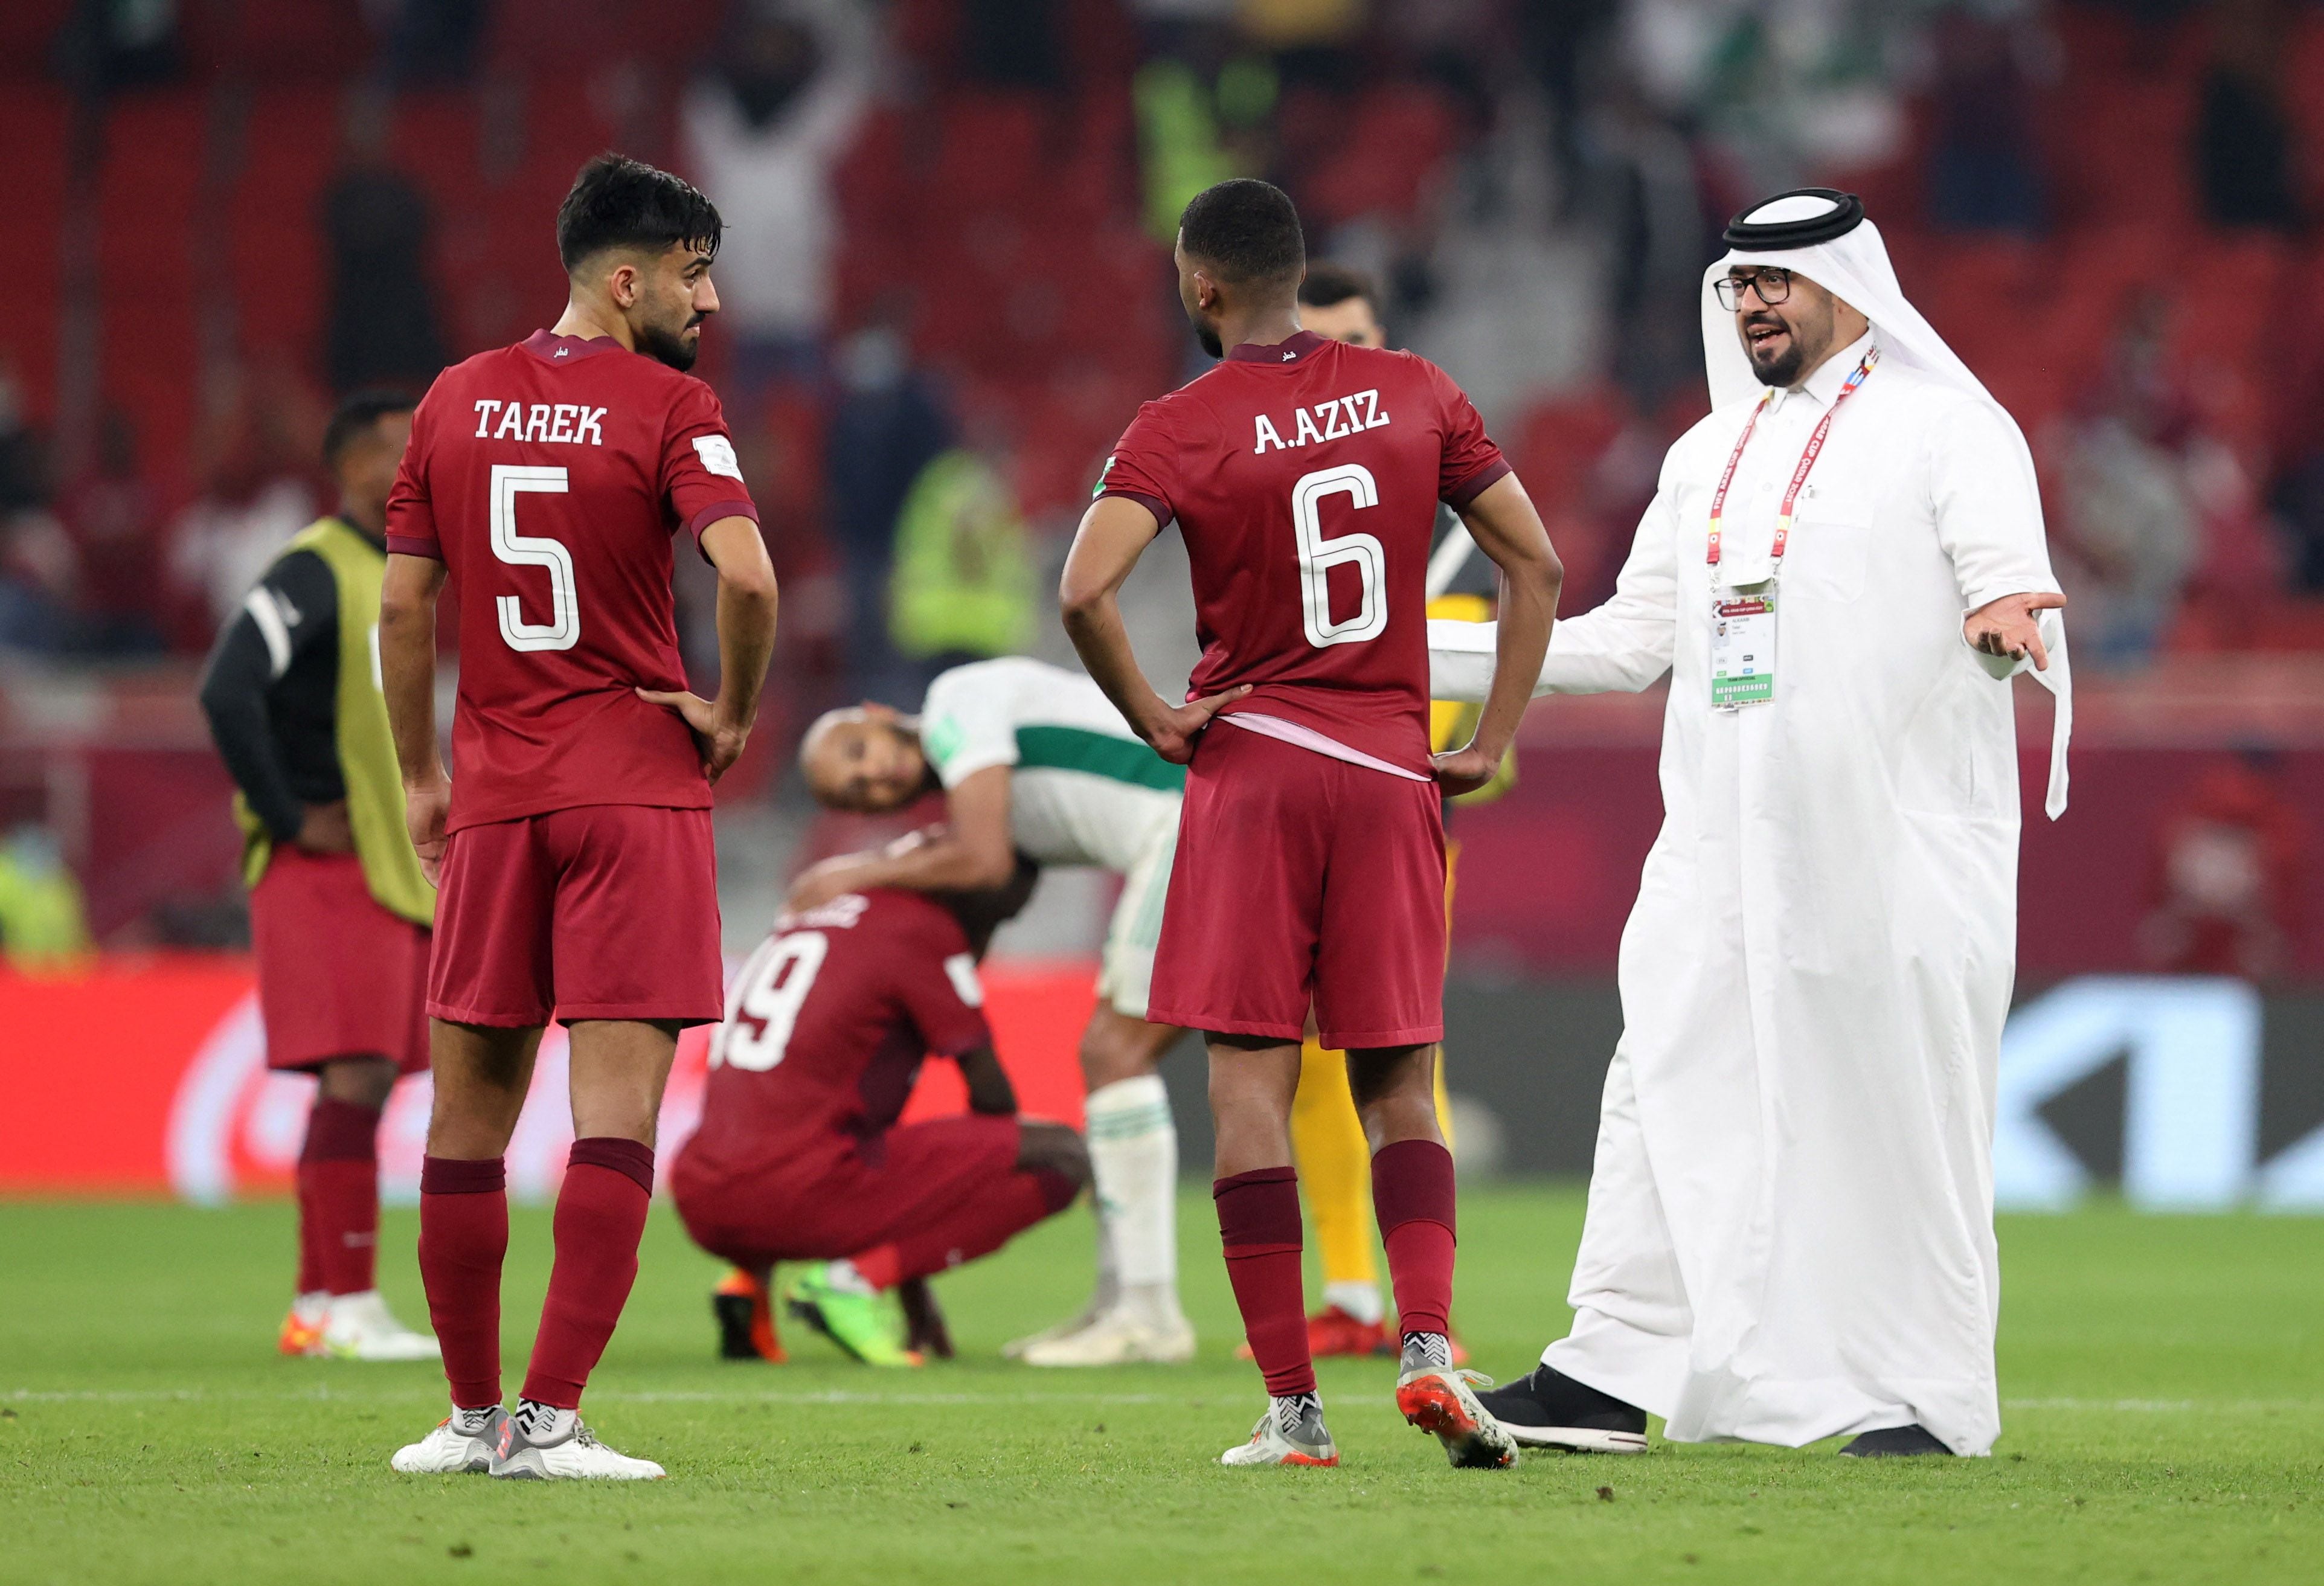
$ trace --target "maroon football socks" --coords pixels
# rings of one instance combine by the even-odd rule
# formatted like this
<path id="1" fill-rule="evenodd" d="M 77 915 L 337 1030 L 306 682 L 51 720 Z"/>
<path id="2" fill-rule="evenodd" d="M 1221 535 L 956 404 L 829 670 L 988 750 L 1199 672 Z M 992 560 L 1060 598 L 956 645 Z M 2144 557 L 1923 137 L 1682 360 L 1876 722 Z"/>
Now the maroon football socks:
<path id="1" fill-rule="evenodd" d="M 1244 1323 L 1246 1338 L 1272 1397 L 1280 1397 L 1314 1393 L 1315 1387 L 1302 1290 L 1302 1226 L 1296 1173 L 1284 1166 L 1236 1175 L 1213 1181 L 1213 1194 L 1230 1278 Z"/>
<path id="2" fill-rule="evenodd" d="M 1389 1144 L 1373 1156 L 1371 1168 L 1375 1209 L 1390 1272 L 1402 1333 L 1447 1333 L 1455 1254 L 1455 1176 L 1451 1152 L 1434 1141 L 1410 1139 Z"/>
<path id="3" fill-rule="evenodd" d="M 500 1348 L 500 1281 L 510 1231 L 503 1159 L 466 1160 L 429 1157 L 422 1164 L 419 1263 L 454 1406 L 464 1408 L 496 1407 L 502 1401 Z"/>
<path id="4" fill-rule="evenodd" d="M 614 1330 L 638 1271 L 638 1252 L 650 1207 L 654 1162 L 653 1149 L 641 1143 L 613 1136 L 577 1139 L 572 1147 L 554 1215 L 555 1255 L 550 1281 L 522 1394 L 524 1399 L 562 1409 L 576 1409 L 584 1386 Z"/>
<path id="5" fill-rule="evenodd" d="M 380 1111 L 358 1103 L 318 1095 L 313 1106 L 296 1173 L 300 1247 L 299 1293 L 357 1294 L 374 1288 L 379 1213 L 376 1145 Z"/>

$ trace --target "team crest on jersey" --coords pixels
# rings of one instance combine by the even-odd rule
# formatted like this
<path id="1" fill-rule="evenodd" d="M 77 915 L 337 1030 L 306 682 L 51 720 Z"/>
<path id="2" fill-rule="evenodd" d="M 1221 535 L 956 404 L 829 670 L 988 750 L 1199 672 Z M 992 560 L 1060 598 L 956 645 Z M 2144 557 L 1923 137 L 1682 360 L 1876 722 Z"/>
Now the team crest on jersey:
<path id="1" fill-rule="evenodd" d="M 1387 426 L 1390 416 L 1379 409 L 1379 391 L 1373 388 L 1347 396 L 1330 399 L 1313 407 L 1295 410 L 1294 436 L 1287 440 L 1271 420 L 1263 413 L 1256 417 L 1254 455 L 1263 455 L 1269 449 L 1294 449 L 1320 442 L 1344 438 L 1360 430 Z"/>

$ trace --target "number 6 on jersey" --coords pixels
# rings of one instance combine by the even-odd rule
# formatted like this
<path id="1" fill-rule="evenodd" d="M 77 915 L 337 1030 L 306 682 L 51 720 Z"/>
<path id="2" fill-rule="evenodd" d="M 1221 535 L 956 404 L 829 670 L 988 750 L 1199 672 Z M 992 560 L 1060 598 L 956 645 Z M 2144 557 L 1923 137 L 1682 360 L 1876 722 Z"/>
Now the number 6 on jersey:
<path id="1" fill-rule="evenodd" d="M 491 471 L 490 530 L 493 556 L 506 565 L 545 568 L 550 576 L 551 619 L 546 625 L 524 621 L 520 596 L 503 594 L 495 600 L 501 635 L 511 649 L 520 651 L 565 650 L 574 648 L 581 635 L 575 569 L 568 548 L 555 539 L 517 533 L 515 503 L 519 493 L 567 493 L 569 472 L 563 466 L 493 465 Z"/>
<path id="2" fill-rule="evenodd" d="M 1292 508 L 1302 579 L 1303 612 L 1306 641 L 1316 649 L 1377 639 L 1387 629 L 1386 558 L 1380 540 L 1368 533 L 1348 533 L 1325 539 L 1321 526 L 1320 503 L 1327 496 L 1345 493 L 1359 511 L 1378 506 L 1378 491 L 1373 475 L 1361 465 L 1351 463 L 1307 474 L 1294 483 Z M 1356 613 L 1338 623 L 1332 621 L 1328 572 L 1332 567 L 1353 564 L 1360 580 L 1360 596 Z"/>

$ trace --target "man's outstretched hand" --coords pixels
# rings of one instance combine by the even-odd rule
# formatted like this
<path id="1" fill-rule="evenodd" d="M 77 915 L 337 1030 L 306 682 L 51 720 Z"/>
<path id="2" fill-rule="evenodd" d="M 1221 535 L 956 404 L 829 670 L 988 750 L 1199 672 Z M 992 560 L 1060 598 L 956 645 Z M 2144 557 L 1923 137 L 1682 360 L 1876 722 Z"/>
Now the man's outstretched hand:
<path id="1" fill-rule="evenodd" d="M 1165 761 L 1179 765 L 1191 761 L 1196 739 L 1222 707 L 1252 692 L 1250 686 L 1245 685 L 1174 707 L 1157 701 L 1157 710 L 1144 722 L 1134 724 L 1140 734 Z"/>
<path id="2" fill-rule="evenodd" d="M 2037 613 L 2043 610 L 2064 608 L 2069 602 L 2063 594 L 2039 592 L 2004 596 L 1972 611 L 1964 621 L 1964 636 L 1969 645 L 1983 653 L 2021 660 L 2030 655 L 2037 670 L 2047 670 L 2048 656 L 2039 632 Z"/>
<path id="3" fill-rule="evenodd" d="M 653 691 L 641 687 L 634 690 L 641 699 L 676 711 L 695 733 L 706 776 L 714 783 L 738 760 L 747 742 L 751 725 L 728 721 L 717 704 L 687 691 Z"/>

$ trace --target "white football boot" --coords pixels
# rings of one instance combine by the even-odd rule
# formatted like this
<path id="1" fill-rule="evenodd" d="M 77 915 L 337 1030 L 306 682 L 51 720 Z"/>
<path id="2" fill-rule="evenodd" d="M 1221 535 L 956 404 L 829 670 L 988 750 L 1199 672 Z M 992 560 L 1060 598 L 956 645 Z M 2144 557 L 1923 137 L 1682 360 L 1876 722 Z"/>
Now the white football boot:
<path id="1" fill-rule="evenodd" d="M 653 1462 L 624 1456 L 603 1444 L 573 1410 L 554 1410 L 521 1400 L 519 1412 L 505 1420 L 489 1472 L 494 1478 L 514 1480 L 656 1480 L 665 1478 L 665 1469 Z"/>
<path id="2" fill-rule="evenodd" d="M 504 1409 L 495 1406 L 483 1411 L 456 1410 L 418 1443 L 401 1448 L 391 1459 L 392 1468 L 401 1473 L 484 1473 L 490 1467 L 500 1441 L 502 1425 L 508 1418 Z"/>
<path id="3" fill-rule="evenodd" d="M 405 1327 L 389 1311 L 380 1292 L 374 1290 L 330 1297 L 316 1352 L 331 1359 L 373 1361 L 436 1360 L 441 1357 L 439 1348 L 434 1337 Z"/>
<path id="4" fill-rule="evenodd" d="M 1319 1398 L 1313 1395 L 1273 1398 L 1255 1426 L 1249 1441 L 1226 1451 L 1220 1458 L 1220 1464 L 1234 1467 L 1264 1466 L 1299 1466 L 1336 1467 L 1340 1462 L 1336 1446 L 1323 1423 Z"/>
<path id="5" fill-rule="evenodd" d="M 1093 1325 L 1106 1313 L 1097 1299 L 1093 1298 L 1079 1314 L 1030 1334 L 1009 1341 L 1001 1346 L 1001 1354 L 1004 1359 L 1021 1360 L 1029 1350 L 1072 1337 Z"/>
<path id="6" fill-rule="evenodd" d="M 1181 1314 L 1159 1320 L 1139 1314 L 1124 1305 L 1117 1305 L 1075 1332 L 1028 1343 L 1019 1357 L 1024 1364 L 1038 1367 L 1102 1367 L 1137 1363 L 1181 1364 L 1194 1359 L 1196 1340 L 1193 1328 Z"/>

